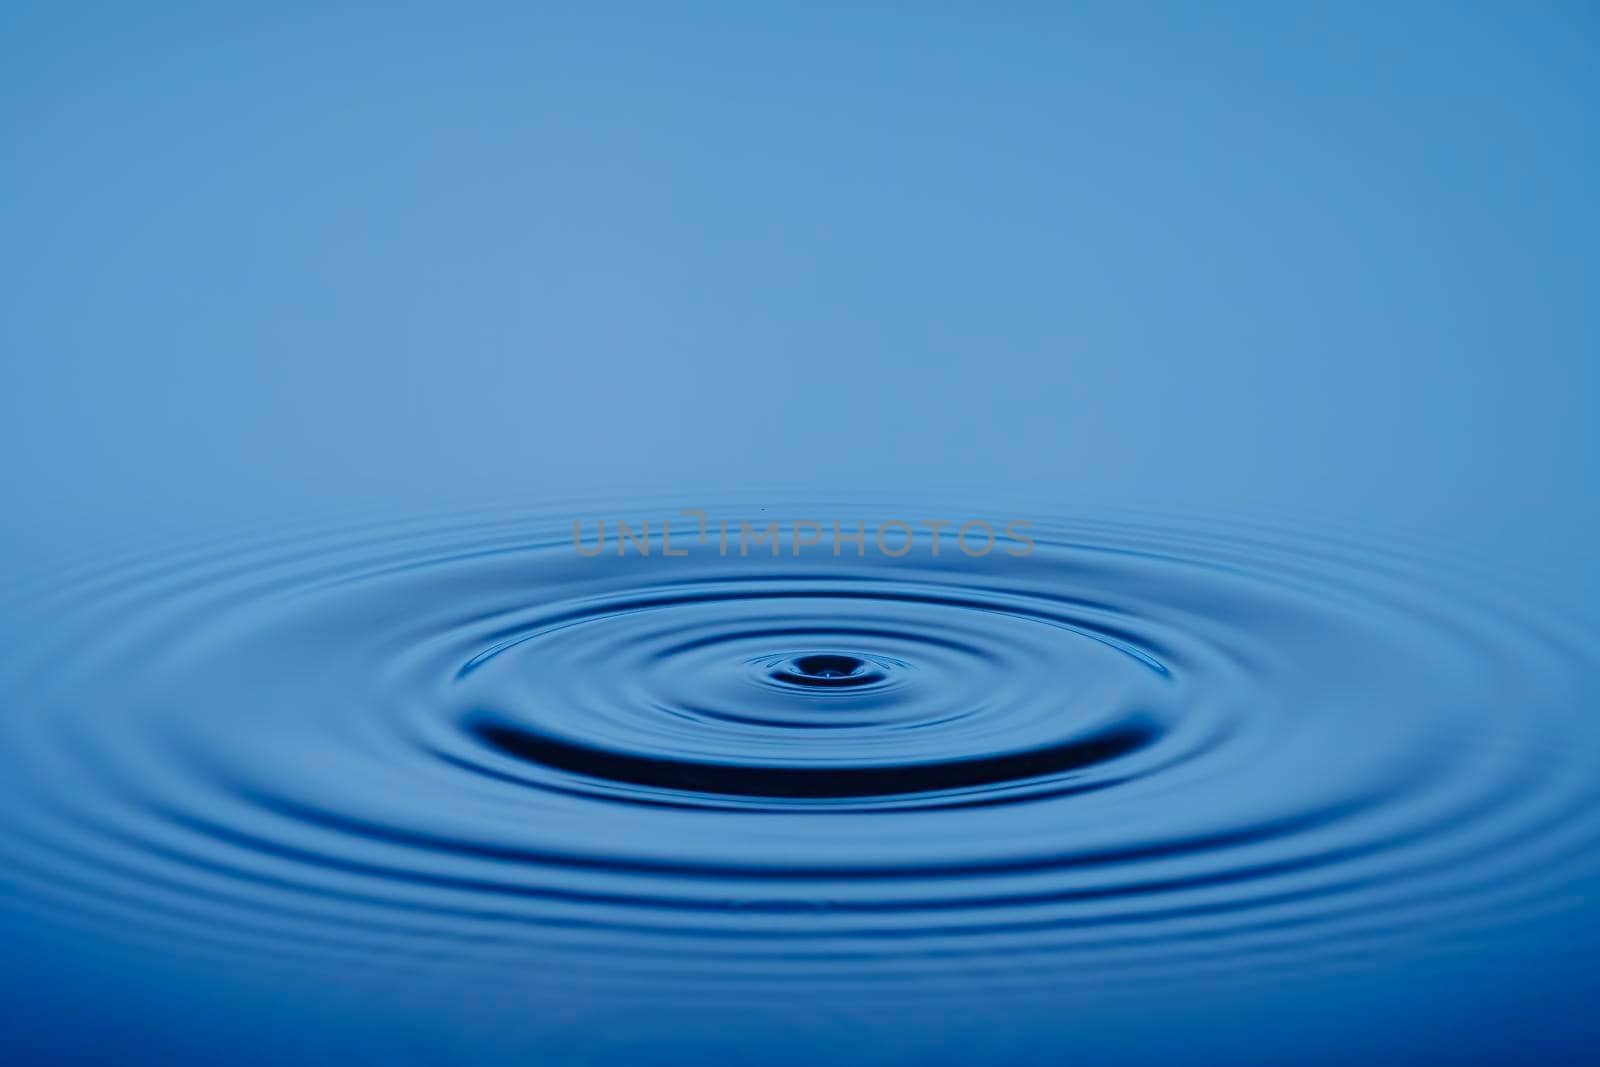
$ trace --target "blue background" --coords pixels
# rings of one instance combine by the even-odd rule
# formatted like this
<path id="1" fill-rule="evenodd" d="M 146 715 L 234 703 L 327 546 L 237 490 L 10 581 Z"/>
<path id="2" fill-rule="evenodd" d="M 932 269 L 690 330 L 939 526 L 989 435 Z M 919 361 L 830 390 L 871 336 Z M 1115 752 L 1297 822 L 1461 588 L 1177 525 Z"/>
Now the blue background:
<path id="1" fill-rule="evenodd" d="M 1594 532 L 1595 334 L 1587 280 L 1596 236 L 1594 14 L 1586 4 L 1220 5 L 587 5 L 16 5 L 0 11 L 0 125 L 8 151 L 0 175 L 0 478 L 15 506 L 7 526 L 37 533 L 366 501 L 533 496 L 615 487 L 998 488 L 1061 504 L 1092 494 L 1163 507 L 1283 509 L 1479 531 L 1578 559 Z"/>
<path id="2" fill-rule="evenodd" d="M 0 566 L 21 583 L 60 553 L 312 512 L 356 515 L 647 491 L 692 506 L 720 491 L 993 496 L 1044 511 L 1116 506 L 1278 516 L 1417 532 L 1595 592 L 1597 363 L 1592 261 L 1597 242 L 1596 11 L 1588 4 L 346 4 L 12 4 L 0 9 Z M 86 1057 L 107 1032 L 202 1058 L 234 1037 L 321 1028 L 332 1047 L 370 1025 L 331 990 L 316 1013 L 295 992 L 220 989 L 86 943 L 70 951 L 23 926 L 7 936 L 42 990 L 44 1029 L 104 1001 L 110 1022 L 83 1030 Z M 1077 1031 L 1083 1055 L 1271 1046 L 1367 1017 L 1397 1054 L 1449 1045 L 1455 989 L 1490 989 L 1514 945 L 1419 976 L 1432 996 L 1404 1009 L 1359 978 L 1324 983 L 1325 1001 L 1265 995 L 1246 1029 L 1229 1028 L 1237 1003 L 1196 997 L 1171 1032 L 1144 1031 L 1137 1013 Z M 1573 1057 L 1584 993 L 1567 985 L 1519 989 L 1470 1049 Z M 465 1048 L 493 1049 L 493 1035 L 458 1035 Z"/>

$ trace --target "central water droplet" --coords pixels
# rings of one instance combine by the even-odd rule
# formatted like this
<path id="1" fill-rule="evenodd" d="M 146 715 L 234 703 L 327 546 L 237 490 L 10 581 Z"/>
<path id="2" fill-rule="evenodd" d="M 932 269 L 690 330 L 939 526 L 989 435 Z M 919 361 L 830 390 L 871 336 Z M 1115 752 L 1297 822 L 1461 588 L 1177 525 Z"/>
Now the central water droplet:
<path id="1" fill-rule="evenodd" d="M 819 654 L 800 657 L 794 664 L 800 674 L 826 679 L 841 678 L 854 674 L 865 666 L 863 661 L 852 656 L 829 654 Z"/>
<path id="2" fill-rule="evenodd" d="M 860 686 L 882 681 L 885 676 L 881 666 L 868 659 L 843 653 L 808 653 L 785 661 L 774 669 L 772 675 L 775 679 L 789 684 L 813 687 L 831 687 Z"/>

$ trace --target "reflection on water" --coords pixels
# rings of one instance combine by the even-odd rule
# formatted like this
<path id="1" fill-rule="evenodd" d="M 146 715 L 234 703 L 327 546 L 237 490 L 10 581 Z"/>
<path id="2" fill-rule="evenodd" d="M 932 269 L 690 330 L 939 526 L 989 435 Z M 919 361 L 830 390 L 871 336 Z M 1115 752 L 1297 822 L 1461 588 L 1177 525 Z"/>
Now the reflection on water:
<path id="1" fill-rule="evenodd" d="M 844 1013 L 867 1049 L 913 1012 L 961 1009 L 1020 1050 L 1054 1047 L 1093 1027 L 1073 1008 L 1119 998 L 1141 1005 L 1153 1028 L 1214 981 L 1322 981 L 1364 966 L 1395 981 L 1439 954 L 1487 952 L 1527 924 L 1590 927 L 1600 821 L 1592 634 L 1551 601 L 1433 554 L 1267 527 L 1184 520 L 1033 521 L 1029 555 L 587 556 L 574 549 L 570 514 L 483 515 L 232 543 L 80 571 L 33 589 L 0 674 L 0 855 L 13 880 L 13 915 L 171 960 L 178 973 L 311 973 L 336 986 L 387 973 L 454 989 L 447 1014 L 484 1059 L 549 1040 L 573 1014 L 676 1020 L 622 1059 L 677 1062 L 700 1017 L 774 1036 L 780 1012 Z M 372 996 L 364 1050 L 382 1063 L 395 1003 Z M 915 1062 L 964 1062 L 971 1050 L 919 1049 Z M 590 1027 L 582 1041 L 596 1060 L 607 1038 Z"/>

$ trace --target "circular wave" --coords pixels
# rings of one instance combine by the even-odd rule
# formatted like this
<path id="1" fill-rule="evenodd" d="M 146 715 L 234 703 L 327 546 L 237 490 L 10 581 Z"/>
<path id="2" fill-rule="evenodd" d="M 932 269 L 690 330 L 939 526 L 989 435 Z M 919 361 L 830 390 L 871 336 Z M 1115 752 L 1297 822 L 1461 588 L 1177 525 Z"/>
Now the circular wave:
<path id="1" fill-rule="evenodd" d="M 1135 980 L 1291 958 L 1298 969 L 1462 939 L 1563 905 L 1563 887 L 1595 871 L 1598 730 L 1584 715 L 1593 679 L 1583 624 L 1414 553 L 1257 527 L 1166 520 L 1036 523 L 1026 556 L 935 554 L 921 532 L 900 555 L 589 557 L 575 550 L 568 517 L 532 514 L 384 526 L 203 550 L 93 571 L 33 595 L 35 626 L 10 634 L 0 768 L 13 783 L 0 846 L 25 906 L 114 936 L 333 965 L 419 951 L 487 972 L 574 960 L 616 988 L 673 982 L 749 990 L 785 983 L 881 991 L 966 984 L 982 973 L 1058 983 Z"/>

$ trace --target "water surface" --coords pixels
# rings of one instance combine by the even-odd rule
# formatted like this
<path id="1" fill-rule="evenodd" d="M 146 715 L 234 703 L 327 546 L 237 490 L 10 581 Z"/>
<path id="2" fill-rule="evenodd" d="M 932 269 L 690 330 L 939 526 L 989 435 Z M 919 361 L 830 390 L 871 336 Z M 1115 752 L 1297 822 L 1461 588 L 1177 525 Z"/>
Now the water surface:
<path id="1" fill-rule="evenodd" d="M 161 988 L 228 1000 L 230 1042 L 257 1024 L 302 1056 L 391 1062 L 442 1055 L 478 1062 L 677 1062 L 703 1054 L 933 1063 L 1075 1054 L 1159 1059 L 1197 1028 L 1216 1049 L 1263 1062 L 1316 1062 L 1325 1051 L 1301 1039 L 1381 992 L 1407 988 L 1410 1010 L 1524 1012 L 1533 990 L 1559 1039 L 1594 958 L 1600 815 L 1592 623 L 1545 582 L 1443 549 L 1301 527 L 1166 516 L 1031 517 L 1032 551 L 971 556 L 919 533 L 903 556 L 818 549 L 726 555 L 687 536 L 685 557 L 579 553 L 571 525 L 644 515 L 619 504 L 257 532 L 40 577 L 18 591 L 0 675 L 0 828 L 11 919 L 42 972 L 87 946 L 112 977 L 155 968 Z M 713 506 L 710 519 L 865 521 L 898 518 L 863 500 Z M 1522 995 L 1473 980 L 1496 969 L 1521 977 Z M 1013 515 L 945 508 L 955 520 Z"/>

